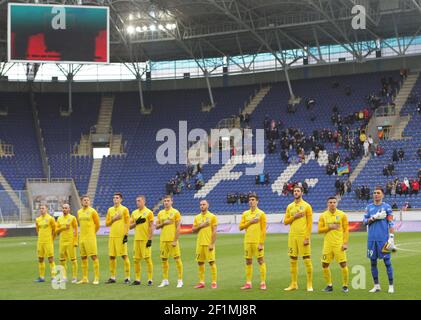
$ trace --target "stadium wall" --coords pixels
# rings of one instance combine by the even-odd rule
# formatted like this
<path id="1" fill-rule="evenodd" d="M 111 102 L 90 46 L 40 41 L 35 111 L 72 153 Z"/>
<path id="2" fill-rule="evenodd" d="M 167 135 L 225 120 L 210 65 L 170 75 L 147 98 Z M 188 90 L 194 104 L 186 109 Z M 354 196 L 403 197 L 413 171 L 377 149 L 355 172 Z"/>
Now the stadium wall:
<path id="1" fill-rule="evenodd" d="M 289 74 L 291 80 L 306 79 L 335 76 L 396 70 L 403 68 L 416 69 L 421 69 L 421 60 L 419 55 L 410 55 L 401 57 L 386 57 L 364 61 L 360 63 L 353 61 L 349 61 L 334 63 L 290 67 Z M 138 91 L 138 85 L 137 80 L 131 81 L 84 82 L 79 81 L 73 83 L 72 88 L 73 92 L 117 92 Z M 228 75 L 228 86 L 237 86 L 268 83 L 285 81 L 285 74 L 283 70 L 261 72 L 242 74 Z M 190 79 L 182 79 L 152 80 L 148 83 L 144 82 L 143 87 L 144 91 L 176 90 L 185 89 L 193 89 L 206 88 L 206 82 L 204 78 L 192 78 Z M 33 84 L 35 92 L 67 92 L 68 88 L 67 82 L 39 82 L 35 81 Z M 0 91 L 7 91 L 12 92 L 27 91 L 27 83 L 0 80 Z M 224 80 L 223 76 L 210 77 L 211 86 L 215 88 L 224 86 Z"/>

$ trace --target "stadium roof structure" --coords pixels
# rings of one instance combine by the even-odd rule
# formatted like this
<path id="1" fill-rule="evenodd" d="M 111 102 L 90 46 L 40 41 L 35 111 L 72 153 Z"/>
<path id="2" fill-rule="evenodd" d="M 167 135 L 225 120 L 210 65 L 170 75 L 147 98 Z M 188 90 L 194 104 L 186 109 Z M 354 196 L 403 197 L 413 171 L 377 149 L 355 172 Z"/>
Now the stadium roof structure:
<path id="1" fill-rule="evenodd" d="M 421 32 L 421 0 L 184 0 L 153 0 L 45 1 L 39 0 L 38 3 L 65 4 L 102 5 L 110 6 L 110 30 L 111 62 L 129 62 L 160 61 L 184 59 L 203 59 L 215 57 L 228 57 L 261 53 L 272 53 L 281 64 L 285 64 L 286 58 L 282 52 L 297 49 L 296 60 L 308 55 L 321 62 L 320 46 L 338 44 L 357 58 L 364 58 L 364 53 L 376 50 L 379 45 L 390 48 L 400 55 L 404 55 L 409 45 L 400 44 L 398 40 L 404 37 L 415 37 Z M 6 56 L 7 0 L 0 0 L 0 60 L 4 61 Z M 354 16 L 351 9 L 356 5 L 363 5 L 366 10 L 366 29 L 353 30 L 351 22 Z M 398 48 L 387 43 L 387 38 L 397 38 Z M 308 50 L 315 47 L 319 50 Z M 19 1 L 32 3 L 35 1 Z"/>

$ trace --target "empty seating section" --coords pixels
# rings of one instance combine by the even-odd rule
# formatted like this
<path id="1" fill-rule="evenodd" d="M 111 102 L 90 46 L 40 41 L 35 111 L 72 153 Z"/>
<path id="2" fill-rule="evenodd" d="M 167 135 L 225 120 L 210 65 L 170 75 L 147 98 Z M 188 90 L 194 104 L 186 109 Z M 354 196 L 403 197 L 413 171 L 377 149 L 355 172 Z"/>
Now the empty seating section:
<path id="1" fill-rule="evenodd" d="M 8 116 L 0 116 L 0 140 L 13 145 L 15 155 L 12 157 L 0 157 L 0 170 L 13 189 L 22 191 L 25 187 L 25 182 L 26 178 L 40 178 L 43 176 L 41 159 L 35 134 L 32 112 L 30 107 L 28 95 L 24 93 L 8 93 L 0 92 L 0 105 L 7 106 L 8 112 Z"/>
<path id="2" fill-rule="evenodd" d="M 67 110 L 68 104 L 68 95 L 63 93 L 44 93 L 35 95 L 36 99 L 43 136 L 51 170 L 51 178 L 58 178 L 73 177 L 80 194 L 86 193 L 92 166 L 92 158 L 84 156 L 72 156 L 73 148 L 80 140 L 82 134 L 89 134 L 91 128 L 96 124 L 100 105 L 101 98 L 100 94 L 88 93 L 81 93 L 73 94 L 72 104 L 73 110 L 70 116 L 65 117 L 60 115 L 60 109 Z"/>

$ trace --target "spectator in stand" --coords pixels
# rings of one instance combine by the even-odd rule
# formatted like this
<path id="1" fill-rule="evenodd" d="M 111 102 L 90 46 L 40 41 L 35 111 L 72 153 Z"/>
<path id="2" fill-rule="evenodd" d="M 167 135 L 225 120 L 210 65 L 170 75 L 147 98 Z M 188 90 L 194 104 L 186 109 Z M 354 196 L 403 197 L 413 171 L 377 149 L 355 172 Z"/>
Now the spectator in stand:
<path id="1" fill-rule="evenodd" d="M 398 152 L 398 154 L 400 161 L 403 161 L 404 157 L 404 153 L 405 154 L 403 149 L 401 147 Z"/>
<path id="2" fill-rule="evenodd" d="M 368 140 L 365 140 L 363 144 L 364 150 L 364 155 L 366 158 L 369 154 L 369 148 L 370 144 L 369 144 Z"/>
<path id="3" fill-rule="evenodd" d="M 403 186 L 404 184 L 398 181 L 397 180 L 396 189 L 396 194 L 400 196 L 402 195 L 402 190 L 403 192 L 402 188 L 402 184 Z"/>
<path id="4" fill-rule="evenodd" d="M 420 146 L 417 151 L 418 156 L 421 161 L 421 146 Z"/>
<path id="5" fill-rule="evenodd" d="M 340 193 L 341 186 L 341 182 L 339 178 L 337 178 L 335 182 L 336 195 L 339 195 Z"/>
<path id="6" fill-rule="evenodd" d="M 306 181 L 305 180 L 302 184 L 302 186 L 304 194 L 308 194 L 309 187 Z"/>
<path id="7" fill-rule="evenodd" d="M 417 113 L 420 114 L 421 114 L 421 100 L 417 105 Z"/>
<path id="8" fill-rule="evenodd" d="M 418 174 L 418 178 L 421 184 L 421 169 L 419 169 Z"/>
<path id="9" fill-rule="evenodd" d="M 361 144 L 365 144 L 364 143 L 367 139 L 366 135 L 364 131 L 363 130 L 360 134 L 359 139 Z"/>
<path id="10" fill-rule="evenodd" d="M 392 194 L 393 183 L 392 181 L 388 181 L 386 184 L 386 188 L 385 195 L 387 195 L 391 196 Z"/>
<path id="11" fill-rule="evenodd" d="M 392 210 L 398 210 L 399 209 L 397 204 L 398 203 L 394 202 L 391 207 L 392 207 Z"/>
<path id="12" fill-rule="evenodd" d="M 420 185 L 419 180 L 415 179 L 413 179 L 411 184 L 412 190 L 412 194 L 418 195 L 420 189 Z"/>
<path id="13" fill-rule="evenodd" d="M 376 153 L 375 151 L 377 157 L 378 157 L 384 154 L 385 152 L 384 148 L 381 147 L 380 144 L 378 144 L 376 149 Z"/>
<path id="14" fill-rule="evenodd" d="M 393 152 L 392 156 L 392 160 L 393 162 L 397 162 L 399 161 L 399 157 L 397 149 L 394 149 Z"/>
<path id="15" fill-rule="evenodd" d="M 347 193 L 350 193 L 352 190 L 352 184 L 350 180 L 349 179 L 346 183 L 346 187 Z"/>
<path id="16" fill-rule="evenodd" d="M 408 178 L 406 177 L 405 176 L 403 183 L 404 184 L 403 189 L 403 194 L 407 195 L 411 193 L 411 185 Z"/>

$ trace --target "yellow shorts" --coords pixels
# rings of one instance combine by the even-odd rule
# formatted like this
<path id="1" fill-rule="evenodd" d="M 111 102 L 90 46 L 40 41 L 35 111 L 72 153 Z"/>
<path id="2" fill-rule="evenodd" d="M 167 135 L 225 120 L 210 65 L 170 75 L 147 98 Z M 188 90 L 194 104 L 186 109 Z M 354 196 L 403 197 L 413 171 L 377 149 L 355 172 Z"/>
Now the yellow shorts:
<path id="1" fill-rule="evenodd" d="M 253 257 L 260 258 L 264 257 L 264 249 L 262 250 L 258 250 L 258 244 L 256 243 L 245 243 L 244 246 L 244 255 L 245 259 L 252 259 Z"/>
<path id="2" fill-rule="evenodd" d="M 59 256 L 60 260 L 68 260 L 66 259 L 75 260 L 76 258 L 76 248 L 73 243 L 68 243 L 70 244 L 59 244 Z"/>
<path id="3" fill-rule="evenodd" d="M 291 234 L 288 238 L 288 255 L 291 257 L 295 257 L 310 256 L 311 254 L 311 243 L 305 246 L 304 241 L 305 237 L 303 236 L 291 236 Z"/>
<path id="4" fill-rule="evenodd" d="M 51 243 L 37 243 L 37 251 L 38 257 L 42 258 L 47 257 L 53 257 L 54 255 L 54 245 L 51 241 Z"/>
<path id="5" fill-rule="evenodd" d="M 148 240 L 135 240 L 134 243 L 134 254 L 133 258 L 136 259 L 146 259 L 151 257 L 151 248 L 153 247 L 146 247 L 147 241 Z"/>
<path id="6" fill-rule="evenodd" d="M 114 257 L 126 256 L 128 255 L 128 251 L 127 242 L 123 244 L 123 237 L 118 237 L 120 238 L 109 238 L 108 246 L 109 248 L 109 256 Z"/>
<path id="7" fill-rule="evenodd" d="M 324 263 L 329 263 L 329 264 L 333 261 L 334 257 L 337 263 L 347 262 L 347 258 L 346 251 L 342 251 L 342 245 L 324 245 L 322 253 L 322 257 L 321 261 Z"/>
<path id="8" fill-rule="evenodd" d="M 196 246 L 196 261 L 199 262 L 214 262 L 215 260 L 215 246 L 213 250 L 209 250 L 209 246 L 206 245 Z"/>
<path id="9" fill-rule="evenodd" d="M 177 244 L 174 248 L 172 245 L 172 241 L 161 241 L 160 244 L 160 257 L 163 258 L 176 257 L 180 257 L 181 255 L 179 242 L 177 240 Z"/>
<path id="10" fill-rule="evenodd" d="M 97 256 L 97 241 L 95 237 L 94 239 L 88 240 L 80 240 L 80 253 L 81 257 L 93 256 Z"/>

